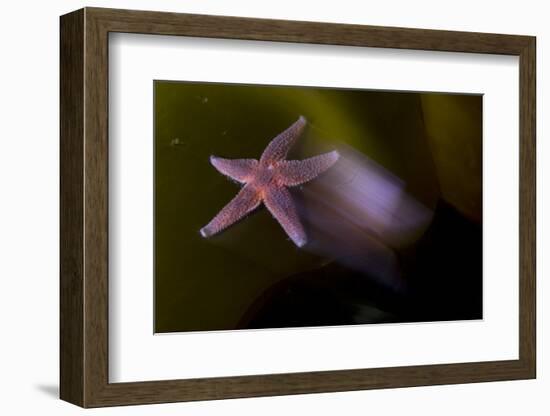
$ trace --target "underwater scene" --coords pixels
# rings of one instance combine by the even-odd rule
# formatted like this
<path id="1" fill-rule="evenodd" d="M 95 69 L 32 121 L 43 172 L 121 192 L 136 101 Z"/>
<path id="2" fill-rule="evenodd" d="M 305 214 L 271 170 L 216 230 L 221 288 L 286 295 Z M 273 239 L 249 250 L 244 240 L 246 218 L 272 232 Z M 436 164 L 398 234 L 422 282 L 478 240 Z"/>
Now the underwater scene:
<path id="1" fill-rule="evenodd" d="M 482 319 L 482 95 L 168 81 L 154 81 L 154 333 L 327 326 Z"/>

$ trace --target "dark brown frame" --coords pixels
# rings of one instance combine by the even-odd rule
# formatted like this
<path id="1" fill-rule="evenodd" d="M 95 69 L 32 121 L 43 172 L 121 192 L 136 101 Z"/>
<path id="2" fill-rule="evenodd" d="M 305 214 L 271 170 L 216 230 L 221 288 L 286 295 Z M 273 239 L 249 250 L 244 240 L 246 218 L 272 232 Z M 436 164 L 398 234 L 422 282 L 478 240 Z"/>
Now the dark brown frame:
<path id="1" fill-rule="evenodd" d="M 61 88 L 60 95 L 61 117 L 61 201 L 60 365 L 60 395 L 62 399 L 83 407 L 91 407 L 339 391 L 536 378 L 535 289 L 535 64 L 536 42 L 534 37 L 524 36 L 303 22 L 91 8 L 84 8 L 61 17 Z M 519 56 L 520 68 L 520 185 L 519 360 L 280 374 L 126 383 L 109 383 L 108 374 L 108 38 L 109 32 L 118 32 L 359 46 L 512 55 Z"/>

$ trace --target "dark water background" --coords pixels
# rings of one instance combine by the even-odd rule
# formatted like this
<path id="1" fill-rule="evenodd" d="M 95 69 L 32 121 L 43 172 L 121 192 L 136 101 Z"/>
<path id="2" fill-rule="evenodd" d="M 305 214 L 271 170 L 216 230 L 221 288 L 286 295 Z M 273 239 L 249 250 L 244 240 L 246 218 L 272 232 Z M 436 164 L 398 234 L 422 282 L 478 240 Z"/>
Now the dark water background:
<path id="1" fill-rule="evenodd" d="M 155 175 L 155 332 L 168 332 L 299 326 L 337 325 L 366 323 L 478 319 L 482 317 L 482 256 L 481 211 L 482 97 L 478 95 L 430 94 L 293 87 L 254 86 L 156 81 L 154 109 Z M 294 246 L 264 207 L 210 240 L 202 238 L 198 232 L 236 193 L 240 187 L 217 172 L 209 163 L 210 154 L 230 158 L 258 158 L 269 141 L 297 119 L 300 114 L 307 118 L 309 126 L 290 154 L 290 158 L 300 159 L 319 153 L 319 149 L 331 150 L 335 143 L 348 145 L 372 159 L 405 182 L 407 192 L 434 212 L 433 220 L 420 238 L 406 246 L 395 249 L 404 284 L 397 290 L 366 274 L 348 269 L 333 258 L 315 255 Z"/>

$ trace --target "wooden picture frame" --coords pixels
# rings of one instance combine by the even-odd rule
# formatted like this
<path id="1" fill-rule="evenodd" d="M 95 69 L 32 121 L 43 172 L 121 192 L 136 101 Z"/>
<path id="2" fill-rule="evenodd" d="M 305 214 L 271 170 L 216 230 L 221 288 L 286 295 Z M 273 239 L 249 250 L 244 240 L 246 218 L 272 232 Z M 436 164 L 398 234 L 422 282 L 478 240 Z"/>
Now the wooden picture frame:
<path id="1" fill-rule="evenodd" d="M 459 32 L 320 23 L 93 8 L 84 8 L 61 17 L 61 92 L 61 177 L 60 368 L 60 395 L 62 399 L 83 407 L 92 407 L 325 392 L 536 378 L 535 289 L 535 50 L 535 37 L 525 36 Z M 108 112 L 108 35 L 114 32 L 322 44 L 510 55 L 519 56 L 520 76 L 520 188 L 519 359 L 515 360 L 348 370 L 124 383 L 109 383 L 108 374 Z"/>

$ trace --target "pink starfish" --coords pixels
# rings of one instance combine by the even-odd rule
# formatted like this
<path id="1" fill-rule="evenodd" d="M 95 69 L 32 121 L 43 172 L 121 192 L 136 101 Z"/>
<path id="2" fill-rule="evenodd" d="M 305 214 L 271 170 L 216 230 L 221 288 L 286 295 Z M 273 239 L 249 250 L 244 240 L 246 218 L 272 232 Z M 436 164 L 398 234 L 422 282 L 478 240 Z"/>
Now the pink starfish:
<path id="1" fill-rule="evenodd" d="M 303 160 L 286 160 L 287 153 L 306 125 L 306 119 L 301 116 L 297 121 L 271 141 L 263 152 L 259 161 L 252 159 L 227 159 L 211 156 L 209 161 L 219 172 L 245 185 L 240 191 L 200 232 L 203 237 L 209 237 L 225 229 L 239 220 L 263 203 L 296 245 L 301 248 L 308 241 L 303 227 L 300 221 L 290 193 L 287 188 L 305 183 L 313 179 L 331 167 L 339 158 L 338 151 L 333 151 Z"/>

